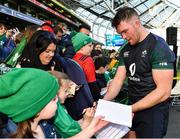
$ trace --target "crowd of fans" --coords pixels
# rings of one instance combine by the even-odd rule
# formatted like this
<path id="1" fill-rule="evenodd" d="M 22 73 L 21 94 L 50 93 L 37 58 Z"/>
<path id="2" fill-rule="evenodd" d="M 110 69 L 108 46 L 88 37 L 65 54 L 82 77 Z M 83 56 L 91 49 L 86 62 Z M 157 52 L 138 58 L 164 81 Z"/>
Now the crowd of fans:
<path id="1" fill-rule="evenodd" d="M 94 117 L 95 109 L 98 100 L 103 97 L 102 93 L 107 87 L 114 75 L 118 64 L 118 51 L 102 49 L 102 45 L 99 43 L 95 43 L 93 39 L 90 37 L 91 29 L 85 25 L 81 25 L 78 32 L 73 31 L 69 33 L 67 24 L 59 23 L 54 27 L 49 20 L 40 26 L 36 25 L 27 26 L 26 29 L 20 32 L 18 29 L 7 29 L 5 24 L 0 24 L 0 72 L 2 77 L 0 90 L 3 90 L 0 95 L 0 122 L 0 137 L 16 137 L 21 138 L 25 137 L 46 138 L 54 138 L 58 137 L 69 138 L 82 138 L 93 137 L 96 132 L 108 124 L 108 122 L 102 120 L 103 116 Z"/>

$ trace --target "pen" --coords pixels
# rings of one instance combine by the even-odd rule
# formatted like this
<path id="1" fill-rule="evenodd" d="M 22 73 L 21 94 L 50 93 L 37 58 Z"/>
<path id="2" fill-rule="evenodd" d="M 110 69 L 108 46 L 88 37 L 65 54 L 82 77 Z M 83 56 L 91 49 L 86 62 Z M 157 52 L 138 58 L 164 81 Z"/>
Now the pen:
<path id="1" fill-rule="evenodd" d="M 87 111 L 87 107 L 86 109 L 84 109 L 81 115 L 83 116 L 86 112 Z M 94 105 L 90 108 L 96 108 L 96 105 Z"/>

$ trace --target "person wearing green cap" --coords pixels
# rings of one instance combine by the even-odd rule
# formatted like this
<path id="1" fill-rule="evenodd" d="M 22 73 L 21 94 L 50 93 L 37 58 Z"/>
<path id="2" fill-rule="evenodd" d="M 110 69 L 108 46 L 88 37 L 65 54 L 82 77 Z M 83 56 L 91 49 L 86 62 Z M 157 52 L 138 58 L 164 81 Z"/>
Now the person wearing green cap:
<path id="1" fill-rule="evenodd" d="M 57 107 L 57 100 L 58 100 L 56 96 L 59 88 L 59 83 L 58 85 L 57 79 L 48 73 L 41 70 L 28 68 L 24 69 L 25 68 L 22 68 L 18 69 L 13 69 L 10 71 L 0 76 L 0 112 L 7 115 L 10 118 L 15 122 L 18 123 L 17 132 L 12 135 L 12 137 L 17 137 L 21 138 L 26 137 L 37 137 L 40 135 L 44 135 L 39 124 L 41 120 L 45 120 L 53 117 L 55 114 Z"/>
<path id="2" fill-rule="evenodd" d="M 91 56 L 90 56 L 93 49 L 93 44 L 92 46 L 93 39 L 87 35 L 83 33 L 80 32 L 78 33 L 72 37 L 72 42 L 76 52 L 75 56 L 73 58 L 82 68 L 85 74 L 86 78 L 87 81 L 91 92 L 93 97 L 94 101 L 97 101 L 100 97 L 100 89 L 98 87 L 96 80 L 95 71 L 95 67 L 94 62 Z"/>

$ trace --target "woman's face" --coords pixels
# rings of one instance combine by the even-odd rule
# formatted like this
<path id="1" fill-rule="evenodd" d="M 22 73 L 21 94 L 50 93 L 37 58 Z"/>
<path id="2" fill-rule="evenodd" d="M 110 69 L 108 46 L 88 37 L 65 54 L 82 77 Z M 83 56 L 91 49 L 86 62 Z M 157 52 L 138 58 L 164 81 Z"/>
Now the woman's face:
<path id="1" fill-rule="evenodd" d="M 54 43 L 50 43 L 46 50 L 42 52 L 39 56 L 39 58 L 42 64 L 44 65 L 48 65 L 52 59 L 54 55 L 56 49 L 56 45 Z"/>
<path id="2" fill-rule="evenodd" d="M 57 108 L 57 103 L 58 99 L 57 94 L 54 99 L 53 99 L 43 108 L 39 114 L 39 116 L 38 117 L 42 120 L 46 120 L 51 118 L 55 115 Z"/>

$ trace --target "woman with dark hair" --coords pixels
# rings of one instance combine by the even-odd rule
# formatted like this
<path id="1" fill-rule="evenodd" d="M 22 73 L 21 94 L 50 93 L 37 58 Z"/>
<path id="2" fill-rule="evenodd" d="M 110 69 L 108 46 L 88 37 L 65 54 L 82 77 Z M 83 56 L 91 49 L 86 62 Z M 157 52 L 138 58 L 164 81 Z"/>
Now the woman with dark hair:
<path id="1" fill-rule="evenodd" d="M 21 67 L 29 67 L 36 68 L 44 70 L 52 70 L 57 69 L 55 70 L 61 71 L 61 70 L 60 66 L 58 66 L 54 59 L 54 55 L 56 50 L 56 40 L 52 34 L 46 31 L 40 30 L 34 33 L 34 34 L 29 41 L 26 46 L 21 57 L 20 64 L 21 62 Z"/>

